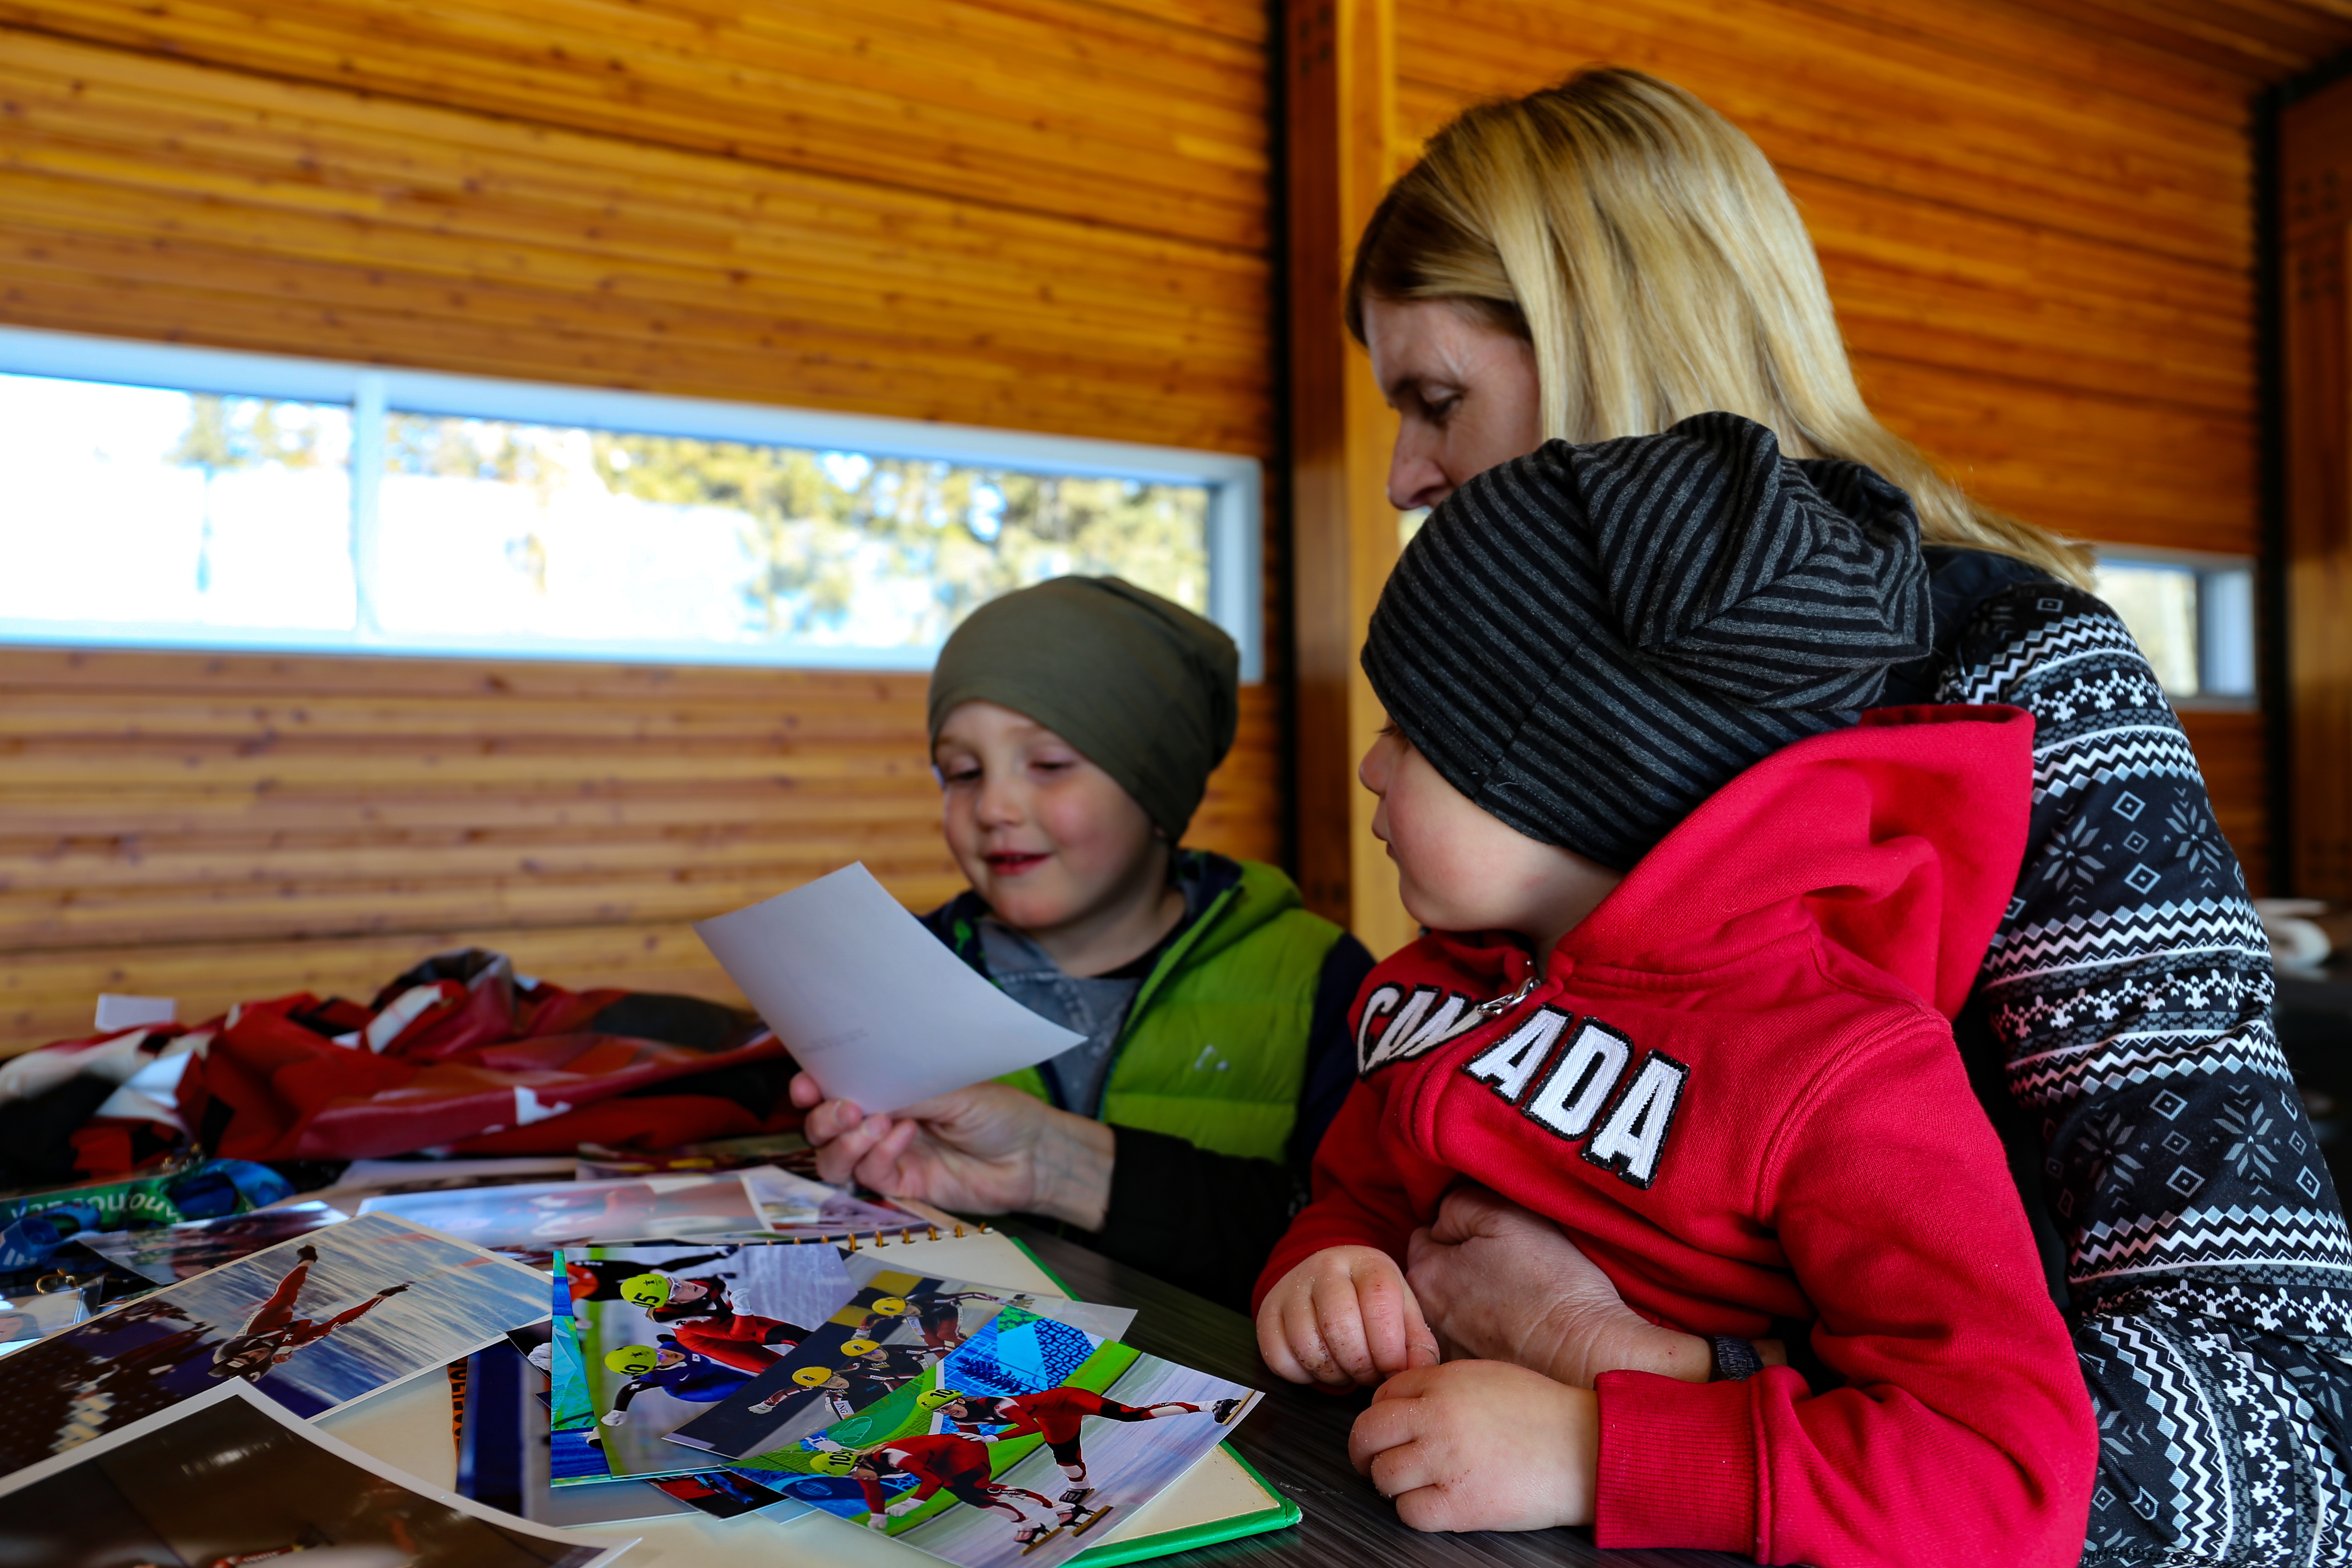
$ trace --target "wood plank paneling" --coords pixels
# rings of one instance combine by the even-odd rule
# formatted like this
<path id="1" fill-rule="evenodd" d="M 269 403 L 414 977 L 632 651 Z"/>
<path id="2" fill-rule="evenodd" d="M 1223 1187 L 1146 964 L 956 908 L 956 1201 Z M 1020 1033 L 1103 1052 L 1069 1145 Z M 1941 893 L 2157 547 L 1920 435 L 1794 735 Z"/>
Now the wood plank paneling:
<path id="1" fill-rule="evenodd" d="M 2300 895 L 2352 900 L 2352 83 L 2348 78 L 2284 110 L 2279 120 L 2279 163 L 2283 221 L 2281 268 L 2287 480 L 2285 531 L 2294 888 Z"/>
<path id="2" fill-rule="evenodd" d="M 786 403 L 1265 454 L 1271 443 L 1264 251 L 1187 242 L 718 156 L 694 154 L 18 34 L 0 39 L 0 310 L 16 322 Z"/>
<path id="3" fill-rule="evenodd" d="M 858 858 L 912 906 L 940 902 L 962 885 L 939 838 L 937 792 L 924 754 L 923 677 L 801 671 L 26 650 L 0 653 L 0 1040 L 33 1043 L 85 1030 L 94 988 L 176 994 L 192 1018 L 239 999 L 310 984 L 366 990 L 433 947 L 457 939 L 499 946 L 565 984 L 660 984 L 727 998 L 733 994 L 686 929 L 688 921 L 777 892 Z M 1279 857 L 1278 737 L 1271 692 L 1246 690 L 1238 742 L 1196 819 L 1189 842 L 1260 859 Z"/>
<path id="4" fill-rule="evenodd" d="M 1266 14 L 1246 0 L 511 1 L 476 5 L 331 0 L 302 5 L 0 2 L 0 320 L 16 324 L 1273 455 Z M 730 995 L 686 923 L 862 858 L 910 904 L 937 902 L 960 885 L 940 843 L 918 677 L 457 661 L 60 653 L 0 650 L 0 1051 L 86 1030 L 96 989 L 175 994 L 186 1017 L 297 987 L 363 994 L 426 952 L 462 942 L 500 947 L 560 983 L 653 985 Z M 1285 854 L 1277 684 L 1246 693 L 1242 738 L 1196 823 L 1192 842 L 1266 859 Z M 1277 683 L 1286 605 L 1268 605 Z"/>
<path id="5" fill-rule="evenodd" d="M 398 0 L 308 0 L 300 5 L 95 0 L 5 0 L 0 22 L 249 72 L 344 87 L 526 121 L 843 176 L 846 180 L 1254 250 L 1264 247 L 1265 214 L 1265 12 L 1248 4 L 1136 6 L 1053 1 L 717 4 L 542 0 L 421 6 Z"/>

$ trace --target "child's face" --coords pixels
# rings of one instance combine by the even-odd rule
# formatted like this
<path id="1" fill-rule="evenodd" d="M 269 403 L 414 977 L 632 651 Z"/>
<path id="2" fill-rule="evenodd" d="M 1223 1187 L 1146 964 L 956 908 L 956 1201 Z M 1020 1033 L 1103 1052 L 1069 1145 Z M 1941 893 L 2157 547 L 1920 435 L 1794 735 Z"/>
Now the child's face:
<path id="1" fill-rule="evenodd" d="M 1142 808 L 1110 776 L 1046 727 L 1001 705 L 977 700 L 957 706 L 942 726 L 934 752 L 934 764 L 943 790 L 943 835 L 962 872 L 1001 921 L 1026 931 L 1047 931 L 1113 913 L 1129 902 L 1156 901 L 1165 889 L 1164 845 Z"/>
<path id="2" fill-rule="evenodd" d="M 1621 874 L 1564 848 L 1528 838 L 1476 805 L 1454 787 L 1392 726 L 1383 731 L 1360 763 L 1359 780 L 1380 799 L 1371 826 L 1398 867 L 1402 900 L 1414 919 L 1435 931 L 1507 931 L 1524 935 L 1544 955 L 1622 879 Z"/>

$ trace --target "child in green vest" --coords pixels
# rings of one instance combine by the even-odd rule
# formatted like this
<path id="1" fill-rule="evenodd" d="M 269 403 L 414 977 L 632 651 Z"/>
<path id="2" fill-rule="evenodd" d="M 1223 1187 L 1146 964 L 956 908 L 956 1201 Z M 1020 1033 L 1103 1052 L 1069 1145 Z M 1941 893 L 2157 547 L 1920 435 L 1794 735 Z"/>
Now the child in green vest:
<path id="1" fill-rule="evenodd" d="M 1307 1163 L 1354 1078 L 1345 1016 L 1372 959 L 1356 939 L 1303 908 L 1296 886 L 1276 868 L 1181 847 L 1181 835 L 1235 733 L 1238 657 L 1225 633 L 1181 606 L 1118 579 L 1067 576 L 1001 597 L 971 616 L 944 647 L 929 689 L 929 725 L 947 842 L 971 889 L 924 919 L 969 964 L 1023 1003 L 1086 1039 L 1042 1066 L 880 1117 L 822 1096 L 806 1074 L 793 1086 L 824 1176 L 974 1213 L 1028 1212 L 1066 1222 L 1103 1252 L 1219 1300 L 1245 1304 L 1256 1269 L 1306 1196 Z"/>

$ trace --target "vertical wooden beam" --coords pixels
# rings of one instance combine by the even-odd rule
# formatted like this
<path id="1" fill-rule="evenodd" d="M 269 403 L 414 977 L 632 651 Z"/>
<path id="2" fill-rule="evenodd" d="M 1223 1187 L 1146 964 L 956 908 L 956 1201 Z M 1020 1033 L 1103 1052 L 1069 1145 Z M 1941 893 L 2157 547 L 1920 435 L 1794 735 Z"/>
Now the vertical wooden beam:
<path id="1" fill-rule="evenodd" d="M 1373 800 L 1355 782 L 1355 765 L 1384 719 L 1358 659 L 1369 616 L 1398 552 L 1398 515 L 1386 498 L 1386 474 L 1394 428 L 1362 350 L 1347 335 L 1340 310 L 1352 247 L 1392 175 L 1394 63 L 1392 0 L 1286 0 L 1285 14 L 1288 168 L 1288 283 L 1291 328 L 1297 847 L 1302 887 L 1310 907 L 1347 925 L 1380 956 L 1409 942 L 1417 930 L 1398 901 L 1394 868 L 1369 830 Z"/>
<path id="2" fill-rule="evenodd" d="M 2352 899 L 2352 314 L 2346 303 L 2352 288 L 2352 79 L 2340 80 L 2283 110 L 2279 124 L 2279 174 L 2282 189 L 2281 299 L 2286 445 L 2285 547 L 2288 701 L 2293 776 L 2291 885 L 2299 895 Z"/>

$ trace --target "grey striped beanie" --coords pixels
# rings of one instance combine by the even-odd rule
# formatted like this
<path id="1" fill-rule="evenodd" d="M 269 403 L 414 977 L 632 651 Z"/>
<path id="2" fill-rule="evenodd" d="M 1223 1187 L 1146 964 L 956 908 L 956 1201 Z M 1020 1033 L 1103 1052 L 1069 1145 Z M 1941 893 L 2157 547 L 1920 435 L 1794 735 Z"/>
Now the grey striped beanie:
<path id="1" fill-rule="evenodd" d="M 1624 871 L 1736 773 L 1796 740 L 1851 724 L 1880 694 L 1890 668 L 1930 651 L 1930 597 L 1916 517 L 1906 493 L 1857 463 L 1784 458 L 1770 430 L 1738 416 L 1715 412 L 1685 420 L 1661 435 L 1578 446 L 1559 440 L 1473 479 L 1438 507 L 1402 553 L 1372 616 L 1361 664 L 1402 735 L 1465 797 L 1521 833 Z"/>

